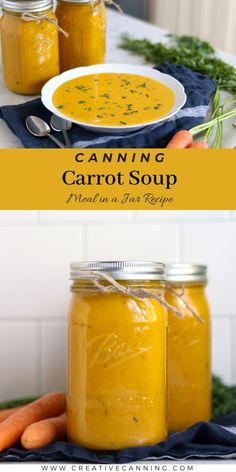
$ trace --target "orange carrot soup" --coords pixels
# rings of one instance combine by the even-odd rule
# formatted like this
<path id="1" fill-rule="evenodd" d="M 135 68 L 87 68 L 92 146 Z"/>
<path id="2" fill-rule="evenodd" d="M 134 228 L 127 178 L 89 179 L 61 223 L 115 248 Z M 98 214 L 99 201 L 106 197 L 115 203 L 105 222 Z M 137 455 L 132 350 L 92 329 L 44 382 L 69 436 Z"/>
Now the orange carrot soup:
<path id="1" fill-rule="evenodd" d="M 88 124 L 93 125 L 112 126 L 116 127 L 123 126 L 129 126 L 154 122 L 168 114 L 174 105 L 175 97 L 174 93 L 169 87 L 158 81 L 153 79 L 133 74 L 115 73 L 97 73 L 72 79 L 64 83 L 57 88 L 53 95 L 53 104 L 57 109 L 70 118 Z"/>

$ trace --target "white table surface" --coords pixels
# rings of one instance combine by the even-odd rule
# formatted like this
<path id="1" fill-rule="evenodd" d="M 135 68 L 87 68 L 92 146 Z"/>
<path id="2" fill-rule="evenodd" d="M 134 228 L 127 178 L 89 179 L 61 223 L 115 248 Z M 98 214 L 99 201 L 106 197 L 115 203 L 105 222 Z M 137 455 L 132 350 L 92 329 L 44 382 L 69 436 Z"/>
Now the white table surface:
<path id="1" fill-rule="evenodd" d="M 147 22 L 142 21 L 126 15 L 121 15 L 115 11 L 109 9 L 108 14 L 107 48 L 107 62 L 112 63 L 145 64 L 145 62 L 142 57 L 136 56 L 128 52 L 118 48 L 119 38 L 122 33 L 128 33 L 133 37 L 142 39 L 144 37 L 156 42 L 160 41 L 166 31 Z M 0 105 L 20 104 L 34 97 L 17 95 L 9 91 L 4 84 L 2 78 L 2 72 L 0 68 Z M 7 148 L 22 147 L 20 142 L 8 128 L 6 124 L 0 119 L 0 148 Z M 236 131 L 231 124 L 236 122 L 236 116 L 233 120 L 228 120 L 224 127 L 224 137 L 223 146 L 227 148 L 232 148 L 236 146 Z M 224 53 L 220 53 L 221 57 L 227 62 L 236 67 L 236 56 Z M 225 94 L 223 94 L 223 99 Z"/>

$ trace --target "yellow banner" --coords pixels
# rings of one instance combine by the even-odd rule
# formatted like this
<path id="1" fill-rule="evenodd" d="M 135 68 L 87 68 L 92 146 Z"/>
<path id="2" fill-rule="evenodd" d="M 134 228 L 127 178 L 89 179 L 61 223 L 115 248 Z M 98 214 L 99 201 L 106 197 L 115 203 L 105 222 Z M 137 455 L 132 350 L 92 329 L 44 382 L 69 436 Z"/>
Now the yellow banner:
<path id="1" fill-rule="evenodd" d="M 45 150 L 5 149 L 0 151 L 0 209 L 20 209 L 115 210 L 175 210 L 236 209 L 236 150 L 154 150 L 126 149 Z"/>

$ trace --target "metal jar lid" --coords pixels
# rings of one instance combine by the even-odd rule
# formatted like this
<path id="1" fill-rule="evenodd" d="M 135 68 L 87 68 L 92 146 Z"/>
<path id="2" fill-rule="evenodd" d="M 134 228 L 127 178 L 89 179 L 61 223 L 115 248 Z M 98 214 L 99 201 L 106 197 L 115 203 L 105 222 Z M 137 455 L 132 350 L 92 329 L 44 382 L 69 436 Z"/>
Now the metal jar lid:
<path id="1" fill-rule="evenodd" d="M 91 4 L 96 3 L 100 0 L 58 0 L 62 3 L 67 3 L 82 4 Z"/>
<path id="2" fill-rule="evenodd" d="M 22 13 L 27 12 L 38 12 L 43 11 L 49 9 L 53 7 L 53 1 L 51 0 L 2 0 L 1 2 L 1 6 L 5 11 L 18 12 Z"/>
<path id="3" fill-rule="evenodd" d="M 165 280 L 165 265 L 157 262 L 133 261 L 89 261 L 87 262 L 75 262 L 70 265 L 71 273 L 71 279 L 75 280 L 78 279 L 89 279 L 90 277 L 89 272 L 96 271 L 107 274 L 117 280 L 158 280 L 160 281 Z"/>
<path id="4" fill-rule="evenodd" d="M 207 266 L 203 265 L 189 264 L 181 264 L 178 263 L 174 264 L 166 264 L 166 278 L 167 282 L 181 282 L 179 283 L 188 282 L 207 282 Z"/>

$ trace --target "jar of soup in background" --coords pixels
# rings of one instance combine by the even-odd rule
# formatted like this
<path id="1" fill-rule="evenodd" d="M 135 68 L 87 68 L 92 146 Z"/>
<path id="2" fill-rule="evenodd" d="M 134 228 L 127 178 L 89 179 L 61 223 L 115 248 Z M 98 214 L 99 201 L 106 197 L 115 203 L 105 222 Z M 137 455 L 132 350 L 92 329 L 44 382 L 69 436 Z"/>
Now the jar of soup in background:
<path id="1" fill-rule="evenodd" d="M 62 72 L 77 67 L 103 63 L 105 62 L 106 39 L 106 8 L 103 0 L 58 0 L 56 13 L 60 27 L 69 34 L 66 38 L 61 32 L 59 36 L 60 52 L 60 67 Z"/>
<path id="2" fill-rule="evenodd" d="M 58 29 L 55 23 L 56 18 L 53 12 L 53 2 L 50 0 L 19 0 L 15 1 L 9 0 L 2 0 L 2 6 L 3 12 L 1 20 L 2 59 L 3 61 L 3 75 L 6 85 L 11 91 L 22 94 L 36 94 L 40 93 L 42 86 L 51 78 L 59 73 Z M 29 15 L 34 15 L 31 20 Z"/>
<path id="3" fill-rule="evenodd" d="M 185 264 L 174 264 L 166 266 L 166 276 L 167 282 L 166 299 L 168 303 L 179 310 L 183 316 L 179 317 L 169 310 L 168 315 L 168 427 L 169 431 L 178 431 L 188 427 L 197 422 L 210 420 L 211 416 L 211 331 L 209 307 L 205 291 L 207 280 L 207 270 L 206 266 Z M 202 323 L 197 319 L 186 306 L 181 297 L 181 291 L 184 300 L 201 317 Z M 171 289 L 168 290 L 168 283 Z"/>
<path id="4" fill-rule="evenodd" d="M 138 298 L 130 293 L 124 293 L 102 278 L 103 274 L 111 277 L 123 287 L 133 291 L 144 289 L 149 293 L 164 297 L 164 266 L 158 263 L 134 262 L 123 261 L 118 262 L 83 262 L 71 264 L 72 298 L 69 315 L 68 358 L 68 437 L 73 442 L 89 448 L 110 450 L 156 443 L 165 439 L 167 434 L 166 413 L 166 343 L 167 313 L 160 301 L 150 298 Z M 93 271 L 98 271 L 101 276 L 99 289 L 93 282 Z"/>

